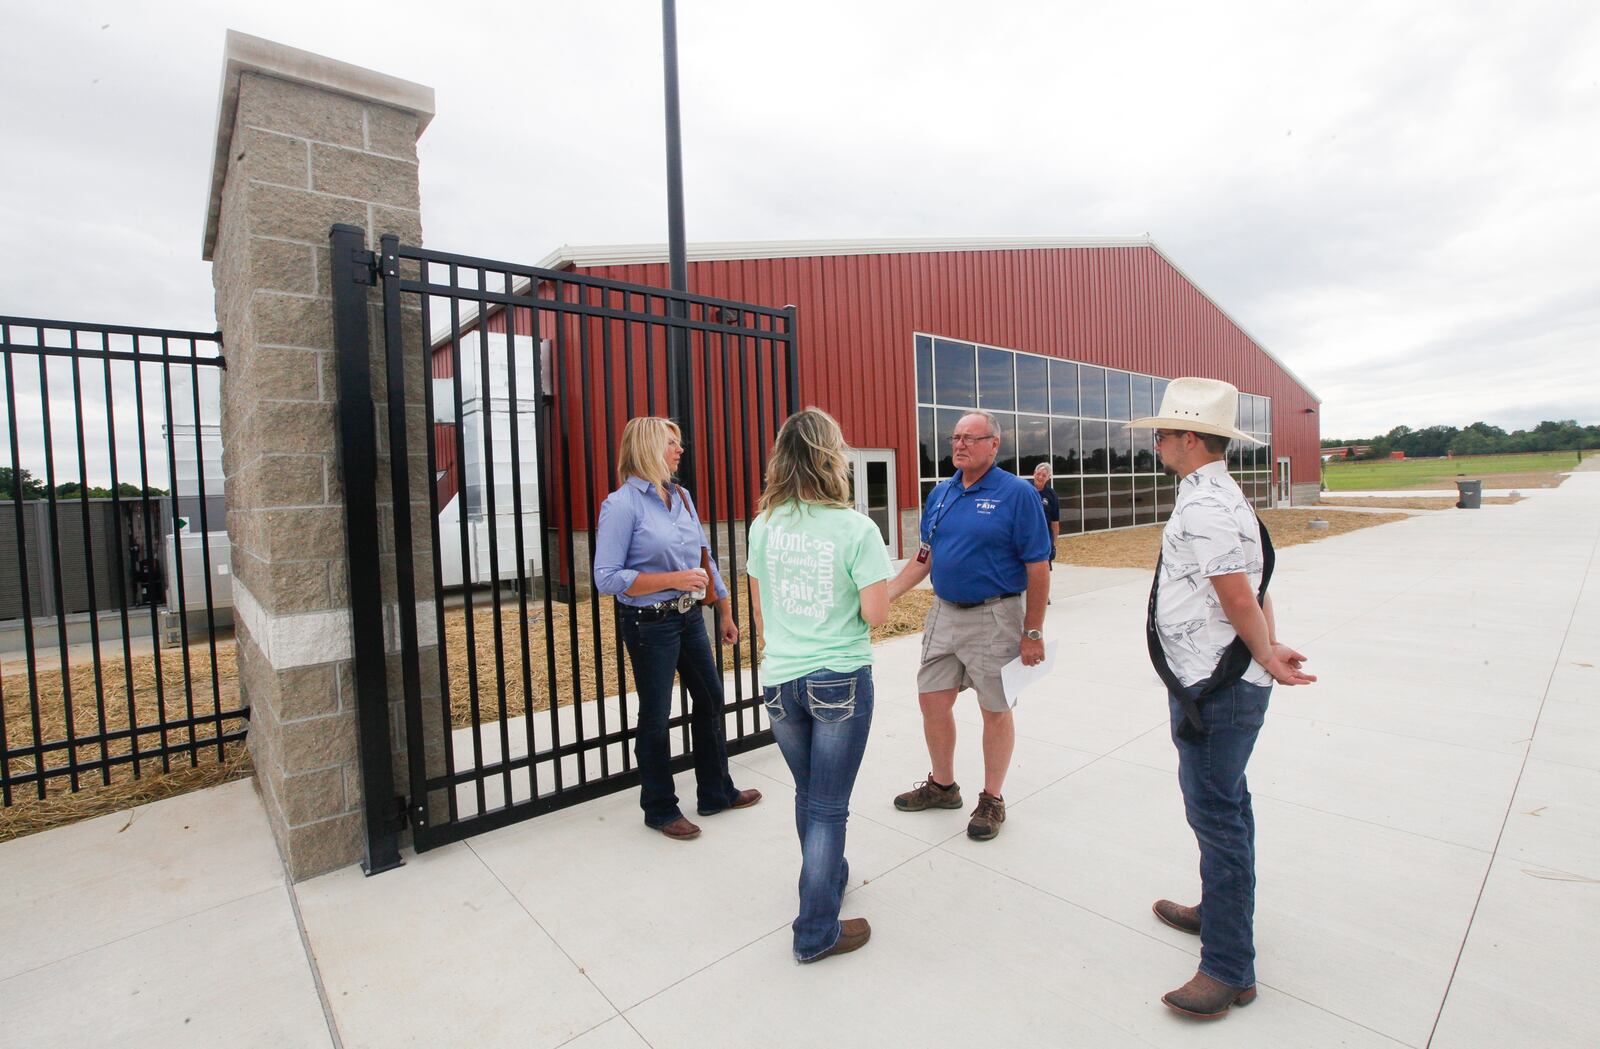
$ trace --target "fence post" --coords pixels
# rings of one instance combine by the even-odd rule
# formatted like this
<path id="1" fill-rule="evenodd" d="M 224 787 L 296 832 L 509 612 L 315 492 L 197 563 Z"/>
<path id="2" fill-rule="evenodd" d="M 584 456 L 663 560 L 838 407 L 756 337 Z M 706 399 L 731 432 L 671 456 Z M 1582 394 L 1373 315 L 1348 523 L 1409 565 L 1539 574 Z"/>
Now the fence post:
<path id="1" fill-rule="evenodd" d="M 335 224 L 329 234 L 333 331 L 338 393 L 339 466 L 343 481 L 346 560 L 352 636 L 359 761 L 365 806 L 366 872 L 371 875 L 399 866 L 399 833 L 404 826 L 403 807 L 389 804 L 395 798 L 386 685 L 382 579 L 377 545 L 372 541 L 377 521 L 376 419 L 372 397 L 371 348 L 368 289 L 377 282 L 375 258 L 365 247 L 365 231 L 351 225 Z"/>
<path id="2" fill-rule="evenodd" d="M 339 368 L 360 361 L 370 372 L 370 347 L 347 324 L 368 320 L 370 288 L 335 288 L 330 227 L 358 228 L 392 230 L 411 243 L 421 243 L 416 140 L 433 112 L 433 93 L 425 87 L 261 39 L 229 32 L 203 256 L 212 261 L 218 316 L 229 364 L 223 387 L 223 437 L 230 537 L 233 543 L 236 648 L 241 699 L 252 708 L 248 740 L 265 811 L 292 878 L 303 878 L 360 861 L 371 843 L 370 870 L 397 862 L 396 842 L 380 823 L 394 814 L 393 779 L 385 785 L 381 760 L 361 758 L 403 750 L 403 740 L 381 738 L 383 647 L 377 641 L 378 687 L 371 687 L 372 639 L 355 637 L 351 605 L 381 593 L 347 557 L 348 536 L 362 537 L 351 549 L 378 557 L 385 532 L 374 513 L 372 456 L 386 454 L 386 444 L 374 433 L 372 389 L 366 390 L 365 421 L 348 423 L 341 435 L 365 441 L 368 464 L 365 483 L 340 469 L 338 393 L 354 390 Z M 336 328 L 334 300 L 345 291 L 355 292 Z"/>

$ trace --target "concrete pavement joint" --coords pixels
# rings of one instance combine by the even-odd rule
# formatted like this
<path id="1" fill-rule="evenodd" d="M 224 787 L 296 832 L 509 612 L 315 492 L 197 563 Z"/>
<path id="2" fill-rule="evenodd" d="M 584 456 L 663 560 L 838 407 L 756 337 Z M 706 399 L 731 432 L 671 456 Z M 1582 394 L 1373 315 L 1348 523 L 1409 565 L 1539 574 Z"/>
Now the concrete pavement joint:
<path id="1" fill-rule="evenodd" d="M 1431 1047 L 1456 977 L 1492 872 L 1532 749 L 1533 738 L 1524 745 L 1523 760 L 1511 788 L 1495 843 L 1451 968 L 1450 976 L 1440 1002 L 1424 1049 Z M 1600 534 L 1597 534 L 1583 578 L 1573 599 L 1572 607 L 1562 644 L 1563 649 L 1577 616 L 1583 593 L 1593 575 L 1596 557 L 1600 555 Z M 1547 678 L 1545 694 L 1535 715 L 1532 736 L 1537 736 L 1545 704 L 1558 667 L 1552 666 Z"/>
<path id="2" fill-rule="evenodd" d="M 333 1049 L 344 1049 L 329 995 L 326 990 L 302 914 L 294 884 L 288 877 L 287 865 L 285 865 L 286 889 L 296 929 L 310 972 L 327 1027 Z"/>

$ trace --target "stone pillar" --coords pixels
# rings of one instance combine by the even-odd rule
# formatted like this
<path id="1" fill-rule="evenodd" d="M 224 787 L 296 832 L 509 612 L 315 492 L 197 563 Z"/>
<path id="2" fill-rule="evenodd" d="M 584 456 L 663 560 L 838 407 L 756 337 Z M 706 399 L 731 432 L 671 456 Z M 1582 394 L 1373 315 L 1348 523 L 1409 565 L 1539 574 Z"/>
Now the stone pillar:
<path id="1" fill-rule="evenodd" d="M 292 877 L 299 879 L 359 861 L 365 850 L 356 727 L 343 508 L 335 408 L 337 401 L 328 248 L 330 226 L 341 222 L 365 229 L 375 250 L 379 233 L 396 233 L 408 244 L 422 243 L 416 141 L 433 113 L 432 89 L 249 36 L 229 31 L 203 257 L 212 261 L 217 313 L 227 359 L 222 422 L 240 691 L 252 711 L 248 739 L 263 803 Z M 385 374 L 381 359 L 373 360 L 375 383 Z"/>

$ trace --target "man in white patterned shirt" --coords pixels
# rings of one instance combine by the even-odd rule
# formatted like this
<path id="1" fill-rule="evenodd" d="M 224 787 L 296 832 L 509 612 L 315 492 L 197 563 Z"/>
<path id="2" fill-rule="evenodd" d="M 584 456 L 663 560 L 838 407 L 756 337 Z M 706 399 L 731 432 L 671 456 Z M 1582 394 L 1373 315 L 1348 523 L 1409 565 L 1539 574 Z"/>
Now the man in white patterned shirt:
<path id="1" fill-rule="evenodd" d="M 1256 997 L 1253 948 L 1254 826 L 1245 769 L 1264 718 L 1273 682 L 1292 686 L 1316 681 L 1300 669 L 1305 657 L 1277 641 L 1270 599 L 1263 594 L 1264 538 L 1253 510 L 1226 468 L 1225 455 L 1229 440 L 1255 441 L 1235 428 L 1238 390 L 1227 382 L 1181 377 L 1170 382 L 1157 416 L 1130 422 L 1131 427 L 1154 429 L 1160 461 L 1181 478 L 1175 508 L 1165 527 L 1152 605 L 1152 626 L 1160 642 L 1150 647 L 1168 685 L 1173 739 L 1179 754 L 1179 780 L 1187 818 L 1199 844 L 1202 899 L 1197 907 L 1158 900 L 1152 910 L 1166 925 L 1201 936 L 1200 964 L 1194 978 L 1162 999 L 1173 1010 L 1202 1020 L 1222 1017 L 1233 1004 L 1247 1004 Z"/>

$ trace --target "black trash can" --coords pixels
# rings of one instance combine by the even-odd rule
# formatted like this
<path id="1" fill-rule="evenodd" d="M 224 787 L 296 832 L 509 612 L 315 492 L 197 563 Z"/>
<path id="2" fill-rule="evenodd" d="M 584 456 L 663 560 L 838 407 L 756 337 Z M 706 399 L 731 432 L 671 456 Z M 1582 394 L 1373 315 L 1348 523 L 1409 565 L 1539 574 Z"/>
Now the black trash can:
<path id="1" fill-rule="evenodd" d="M 1454 505 L 1458 508 L 1469 509 L 1476 509 L 1481 507 L 1482 490 L 1482 480 L 1458 480 L 1456 483 L 1459 494 L 1458 502 Z"/>

